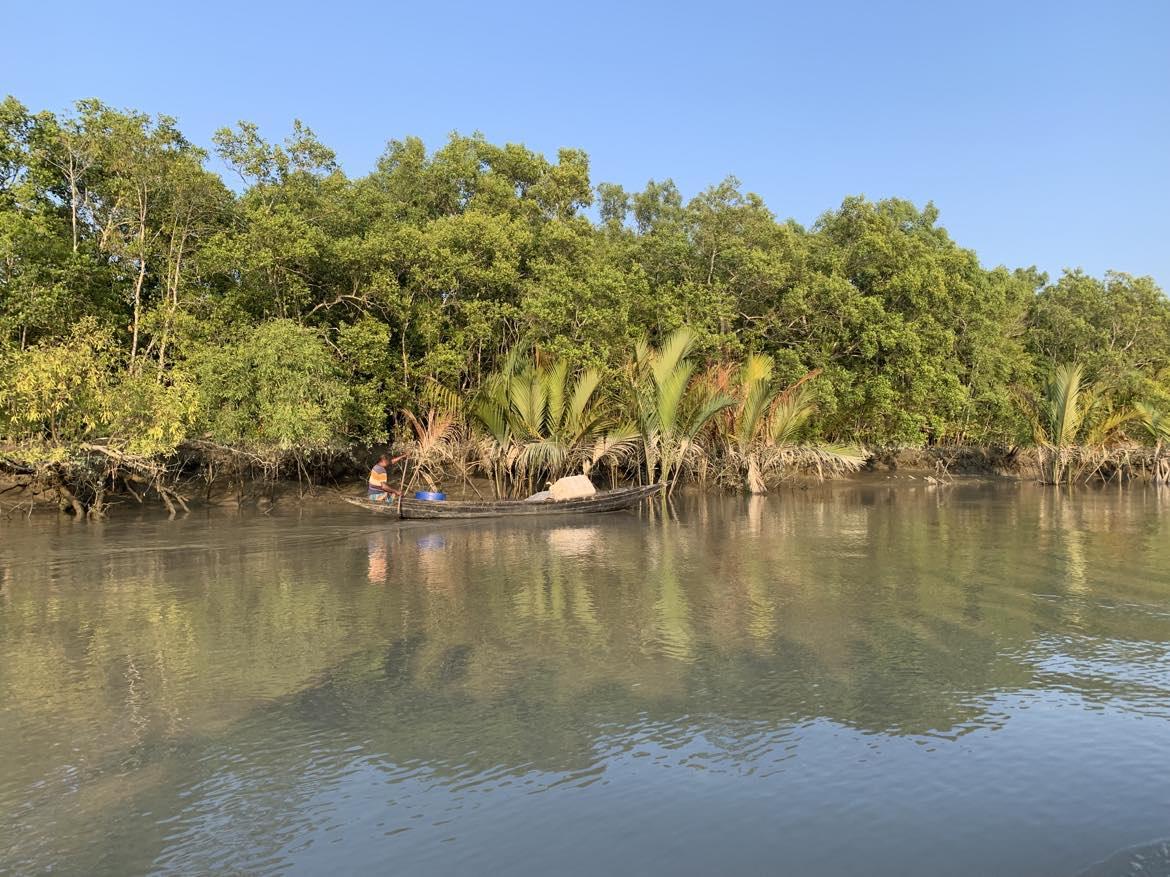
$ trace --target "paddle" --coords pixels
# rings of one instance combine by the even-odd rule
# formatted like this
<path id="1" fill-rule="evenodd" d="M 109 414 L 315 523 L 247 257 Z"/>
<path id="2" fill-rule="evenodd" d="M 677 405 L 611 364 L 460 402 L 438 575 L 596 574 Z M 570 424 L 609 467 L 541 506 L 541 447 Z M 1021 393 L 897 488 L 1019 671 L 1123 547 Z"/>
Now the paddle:
<path id="1" fill-rule="evenodd" d="M 397 512 L 400 518 L 403 498 L 405 489 L 406 473 L 409 466 L 410 459 L 408 454 L 407 461 L 403 467 L 400 483 L 400 488 L 398 496 L 397 508 Z"/>

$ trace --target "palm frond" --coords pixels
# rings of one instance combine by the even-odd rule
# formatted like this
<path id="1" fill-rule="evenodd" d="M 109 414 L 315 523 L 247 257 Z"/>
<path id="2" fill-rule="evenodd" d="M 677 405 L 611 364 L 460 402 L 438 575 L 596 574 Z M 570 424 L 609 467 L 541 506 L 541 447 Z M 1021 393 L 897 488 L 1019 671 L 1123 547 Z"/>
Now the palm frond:
<path id="1" fill-rule="evenodd" d="M 1116 442 L 1122 435 L 1123 428 L 1128 424 L 1141 419 L 1139 414 L 1134 408 L 1125 408 L 1117 410 L 1107 410 L 1100 419 L 1092 423 L 1086 431 L 1082 440 L 1083 444 L 1090 447 L 1105 447 Z"/>
<path id="2" fill-rule="evenodd" d="M 776 445 L 786 445 L 795 443 L 803 429 L 815 412 L 816 404 L 808 384 L 802 380 L 776 397 L 769 412 L 766 432 L 768 441 Z"/>
<path id="3" fill-rule="evenodd" d="M 423 386 L 421 394 L 421 401 L 429 407 L 439 410 L 456 412 L 462 410 L 463 402 L 458 392 L 440 383 L 433 378 L 428 378 Z"/>
<path id="4" fill-rule="evenodd" d="M 560 359 L 541 371 L 540 376 L 544 389 L 546 404 L 546 411 L 545 428 L 550 431 L 556 431 L 563 421 L 568 387 L 569 364 L 567 360 Z"/>
<path id="5" fill-rule="evenodd" d="M 651 367 L 656 385 L 662 386 L 676 370 L 681 363 L 691 355 L 697 339 L 697 333 L 688 326 L 682 326 L 667 336 L 660 348 L 651 355 Z"/>
<path id="6" fill-rule="evenodd" d="M 776 396 L 777 392 L 772 384 L 773 363 L 771 358 L 753 354 L 747 358 L 741 371 L 739 391 L 741 395 L 741 400 L 733 422 L 733 439 L 741 453 L 745 452 L 749 444 L 756 439 L 769 407 Z"/>
<path id="7" fill-rule="evenodd" d="M 1152 439 L 1156 442 L 1170 441 L 1170 419 L 1165 412 L 1159 412 L 1147 403 L 1135 403 L 1134 410 L 1137 421 Z"/>
<path id="8" fill-rule="evenodd" d="M 602 379 L 602 372 L 596 368 L 587 368 L 579 374 L 573 386 L 564 420 L 566 426 L 572 429 L 576 427 L 585 420 Z"/>
<path id="9" fill-rule="evenodd" d="M 509 441 L 511 434 L 510 426 L 505 407 L 498 403 L 495 399 L 486 396 L 473 401 L 471 409 L 471 414 L 479 423 L 485 427 L 495 442 L 502 446 Z"/>
<path id="10" fill-rule="evenodd" d="M 1059 448 L 1075 444 L 1084 420 L 1084 408 L 1082 404 L 1082 395 L 1087 389 L 1083 369 L 1079 364 L 1068 363 L 1056 366 L 1043 385 L 1037 434 L 1038 443 Z"/>
<path id="11" fill-rule="evenodd" d="M 742 387 L 750 387 L 761 382 L 766 383 L 771 381 L 774 369 L 774 363 L 771 357 L 760 354 L 751 354 L 745 360 L 740 372 L 739 380 Z"/>
<path id="12" fill-rule="evenodd" d="M 660 379 L 656 377 L 656 386 L 657 392 L 653 409 L 657 428 L 668 435 L 673 434 L 680 417 L 680 408 L 695 367 L 693 363 L 683 361 L 676 364 L 674 368 Z"/>
<path id="13" fill-rule="evenodd" d="M 542 435 L 547 401 L 547 388 L 536 371 L 529 369 L 513 375 L 508 385 L 508 397 L 511 411 L 515 416 L 513 428 L 516 433 L 531 437 Z"/>
<path id="14" fill-rule="evenodd" d="M 686 440 L 693 441 L 698 434 L 713 417 L 721 411 L 735 406 L 736 401 L 733 397 L 720 393 L 712 393 L 699 400 L 698 404 L 693 412 L 691 412 L 682 431 Z"/>

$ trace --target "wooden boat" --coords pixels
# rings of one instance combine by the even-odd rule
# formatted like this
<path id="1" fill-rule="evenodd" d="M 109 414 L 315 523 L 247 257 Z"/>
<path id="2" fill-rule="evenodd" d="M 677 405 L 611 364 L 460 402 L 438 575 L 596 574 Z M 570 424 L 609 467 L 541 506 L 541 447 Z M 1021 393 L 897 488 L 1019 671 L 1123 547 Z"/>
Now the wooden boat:
<path id="1" fill-rule="evenodd" d="M 346 502 L 379 513 L 399 516 L 404 519 L 439 519 L 486 518 L 512 516 L 539 516 L 610 512 L 630 508 L 661 491 L 661 484 L 607 490 L 586 498 L 560 501 L 530 502 L 523 500 L 465 501 L 428 501 L 404 497 L 400 502 L 373 503 L 366 499 L 344 497 Z"/>

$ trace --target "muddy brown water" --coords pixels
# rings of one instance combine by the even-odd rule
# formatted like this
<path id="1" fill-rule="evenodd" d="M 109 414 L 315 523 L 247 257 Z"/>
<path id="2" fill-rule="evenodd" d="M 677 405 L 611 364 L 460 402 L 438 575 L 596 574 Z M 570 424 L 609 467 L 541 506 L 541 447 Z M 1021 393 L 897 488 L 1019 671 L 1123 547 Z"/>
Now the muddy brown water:
<path id="1" fill-rule="evenodd" d="M 1093 875 L 1170 872 L 1170 491 L 1149 488 L 1057 491 L 1022 484 L 946 486 L 843 485 L 757 497 L 681 497 L 669 511 L 538 521 L 391 523 L 343 506 L 236 516 L 221 512 L 80 524 L 50 515 L 0 524 L 0 874 L 552 873 Z"/>

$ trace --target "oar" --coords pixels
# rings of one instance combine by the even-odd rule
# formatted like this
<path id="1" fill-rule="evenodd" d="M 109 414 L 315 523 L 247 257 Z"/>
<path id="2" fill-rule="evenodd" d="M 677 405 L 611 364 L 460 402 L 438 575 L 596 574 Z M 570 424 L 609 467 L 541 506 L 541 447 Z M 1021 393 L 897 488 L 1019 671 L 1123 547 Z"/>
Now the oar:
<path id="1" fill-rule="evenodd" d="M 400 518 L 406 478 L 406 473 L 409 466 L 410 459 L 408 455 L 406 464 L 403 467 L 402 475 L 400 481 L 400 489 L 398 494 L 397 511 Z"/>

